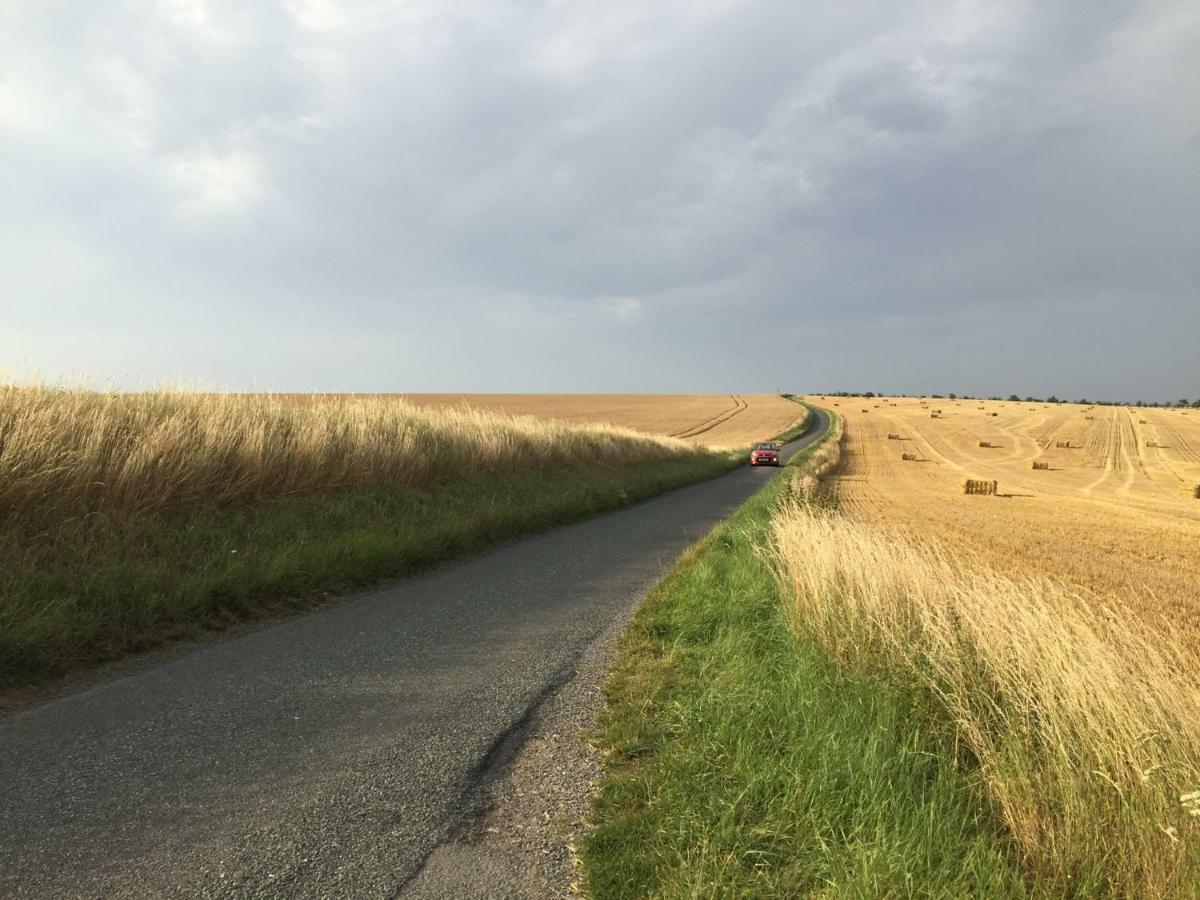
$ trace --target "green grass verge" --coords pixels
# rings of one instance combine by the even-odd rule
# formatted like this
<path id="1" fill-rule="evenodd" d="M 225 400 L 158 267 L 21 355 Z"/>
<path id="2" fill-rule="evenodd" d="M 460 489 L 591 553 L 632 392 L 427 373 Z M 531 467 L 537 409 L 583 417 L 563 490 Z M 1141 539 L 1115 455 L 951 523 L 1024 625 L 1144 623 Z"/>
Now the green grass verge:
<path id="1" fill-rule="evenodd" d="M 742 455 L 709 454 L 608 469 L 557 469 L 498 479 L 465 478 L 433 491 L 377 489 L 288 497 L 241 508 L 199 508 L 131 520 L 106 521 L 98 516 L 73 523 L 53 534 L 19 538 L 6 534 L 0 544 L 0 687 L 24 685 L 243 620 L 311 605 L 338 591 L 377 584 L 483 548 L 502 540 L 575 521 L 678 487 L 718 475 L 742 462 Z"/>
<path id="2" fill-rule="evenodd" d="M 772 481 L 730 520 L 693 548 L 644 603 L 623 639 L 607 687 L 601 739 L 609 752 L 605 776 L 594 802 L 594 824 L 582 851 L 586 884 L 596 898 L 691 897 L 909 897 L 1021 896 L 1026 887 L 1005 838 L 994 828 L 974 786 L 951 763 L 942 740 L 919 719 L 919 704 L 869 679 L 840 672 L 818 647 L 797 641 L 784 618 L 774 577 L 755 549 L 765 542 L 772 509 L 794 468 Z"/>

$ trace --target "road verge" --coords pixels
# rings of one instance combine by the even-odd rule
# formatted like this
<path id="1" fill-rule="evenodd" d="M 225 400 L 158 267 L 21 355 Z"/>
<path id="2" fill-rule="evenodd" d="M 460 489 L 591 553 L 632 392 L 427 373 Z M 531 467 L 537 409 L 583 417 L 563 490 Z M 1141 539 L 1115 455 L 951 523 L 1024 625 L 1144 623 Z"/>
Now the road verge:
<path id="1" fill-rule="evenodd" d="M 346 591 L 376 585 L 478 551 L 498 542 L 588 518 L 727 471 L 739 461 L 730 455 L 714 453 L 616 466 L 585 468 L 554 467 L 525 473 L 460 479 L 431 489 L 373 487 L 280 498 L 235 508 L 205 507 L 168 511 L 105 529 L 90 527 L 80 537 L 40 549 L 29 565 L 13 565 L 3 577 L 3 602 L 0 606 L 0 686 L 22 686 L 251 619 L 277 616 L 313 606 Z"/>
<path id="2" fill-rule="evenodd" d="M 1023 882 L 1004 837 L 980 811 L 977 788 L 940 754 L 939 736 L 914 723 L 915 699 L 884 689 L 868 677 L 842 672 L 816 643 L 797 640 L 783 609 L 778 583 L 762 553 L 776 505 L 820 452 L 818 444 L 795 457 L 793 465 L 684 556 L 672 573 L 650 594 L 621 640 L 606 690 L 599 743 L 606 758 L 604 777 L 593 802 L 593 825 L 581 852 L 586 886 L 597 898 L 645 897 L 846 895 L 861 896 L 1021 894 Z"/>

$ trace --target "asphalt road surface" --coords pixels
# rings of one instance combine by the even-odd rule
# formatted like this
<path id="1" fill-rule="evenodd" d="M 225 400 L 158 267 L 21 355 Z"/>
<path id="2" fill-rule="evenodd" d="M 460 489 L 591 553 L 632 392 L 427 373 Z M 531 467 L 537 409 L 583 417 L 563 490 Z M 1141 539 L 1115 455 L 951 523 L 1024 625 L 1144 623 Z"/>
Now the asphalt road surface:
<path id="1" fill-rule="evenodd" d="M 474 813 L 475 790 L 501 742 L 514 733 L 540 701 L 566 680 L 591 641 L 632 609 L 687 545 L 731 513 L 775 472 L 745 467 L 720 478 L 678 490 L 623 510 L 517 542 L 420 577 L 232 638 L 211 642 L 54 700 L 0 717 L 0 897 L 239 896 L 393 896 L 413 877 L 430 851 Z M 828 421 L 818 413 L 807 435 L 786 447 L 785 458 L 823 433 Z"/>

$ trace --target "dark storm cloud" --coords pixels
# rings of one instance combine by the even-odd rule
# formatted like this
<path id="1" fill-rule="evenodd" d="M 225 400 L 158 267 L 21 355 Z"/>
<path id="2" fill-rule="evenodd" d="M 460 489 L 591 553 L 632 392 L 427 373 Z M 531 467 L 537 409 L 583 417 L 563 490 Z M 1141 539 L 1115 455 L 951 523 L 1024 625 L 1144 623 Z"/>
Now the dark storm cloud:
<path id="1" fill-rule="evenodd" d="M 604 3 L 262 2 L 27 2 L 0 11 L 0 260 L 5 277 L 0 358 L 12 365 L 121 378 L 168 375 L 299 388 L 701 390 L 827 387 L 1164 396 L 1200 389 L 1200 364 L 1191 339 L 1200 324 L 1200 80 L 1196 67 L 1200 13 L 1191 2 L 1128 4 L 847 3 L 823 8 L 791 3 Z"/>

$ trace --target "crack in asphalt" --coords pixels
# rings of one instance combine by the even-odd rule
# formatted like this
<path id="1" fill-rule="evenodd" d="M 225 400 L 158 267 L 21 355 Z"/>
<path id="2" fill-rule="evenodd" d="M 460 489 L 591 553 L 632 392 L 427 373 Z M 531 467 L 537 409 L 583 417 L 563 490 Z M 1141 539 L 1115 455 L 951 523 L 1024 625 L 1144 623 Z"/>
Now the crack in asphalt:
<path id="1" fill-rule="evenodd" d="M 466 780 L 461 791 L 455 815 L 456 821 L 450 830 L 426 852 L 416 867 L 396 889 L 393 896 L 400 897 L 407 887 L 422 875 L 429 857 L 439 849 L 461 839 L 477 827 L 488 811 L 488 794 L 490 786 L 504 777 L 513 762 L 521 751 L 541 711 L 575 675 L 584 648 L 570 662 L 554 675 L 516 721 L 497 736 Z M 589 646 L 603 631 L 599 631 L 588 642 Z"/>

